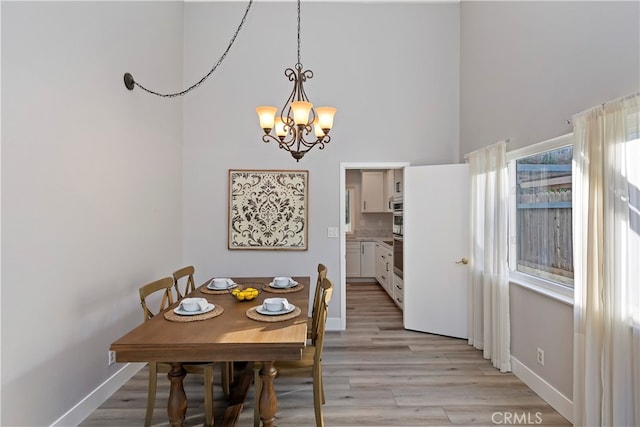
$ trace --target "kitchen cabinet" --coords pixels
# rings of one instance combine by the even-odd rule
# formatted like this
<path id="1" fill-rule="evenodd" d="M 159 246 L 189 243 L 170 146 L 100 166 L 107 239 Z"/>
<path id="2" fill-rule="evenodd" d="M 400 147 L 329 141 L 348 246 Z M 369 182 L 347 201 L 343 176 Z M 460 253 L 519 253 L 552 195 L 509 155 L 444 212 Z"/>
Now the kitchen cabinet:
<path id="1" fill-rule="evenodd" d="M 404 293 L 404 286 L 403 279 L 398 276 L 394 274 L 393 277 L 393 299 L 397 306 L 401 309 L 403 309 Z"/>
<path id="2" fill-rule="evenodd" d="M 378 243 L 376 244 L 375 253 L 376 260 L 375 267 L 376 279 L 389 295 L 393 299 L 393 254 L 392 250 L 385 245 Z"/>
<path id="3" fill-rule="evenodd" d="M 360 255 L 361 247 L 360 242 L 346 242 L 346 277 L 360 277 L 361 264 Z"/>
<path id="4" fill-rule="evenodd" d="M 360 277 L 375 277 L 376 273 L 375 268 L 375 251 L 376 243 L 372 241 L 370 242 L 361 242 L 360 253 Z"/>
<path id="5" fill-rule="evenodd" d="M 365 213 L 378 212 L 385 212 L 386 204 L 384 198 L 384 171 L 363 171 L 361 174 L 361 212 Z"/>
<path id="6" fill-rule="evenodd" d="M 361 199 L 362 205 L 360 210 L 364 213 L 370 213 L 393 212 L 393 199 L 395 195 L 396 170 L 390 169 L 385 171 L 365 171 L 361 172 Z"/>
<path id="7" fill-rule="evenodd" d="M 375 277 L 376 273 L 375 266 L 375 249 L 376 243 L 372 241 L 365 241 L 361 242 L 346 242 L 346 277 Z"/>
<path id="8" fill-rule="evenodd" d="M 390 169 L 384 172 L 384 186 L 383 195 L 385 203 L 385 212 L 393 212 L 394 187 L 395 179 L 395 169 Z"/>

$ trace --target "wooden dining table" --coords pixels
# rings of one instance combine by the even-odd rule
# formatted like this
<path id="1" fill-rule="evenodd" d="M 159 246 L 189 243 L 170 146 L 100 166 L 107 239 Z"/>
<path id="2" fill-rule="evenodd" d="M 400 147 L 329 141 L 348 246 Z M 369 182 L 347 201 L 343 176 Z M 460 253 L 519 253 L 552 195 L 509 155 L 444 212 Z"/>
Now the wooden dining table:
<path id="1" fill-rule="evenodd" d="M 260 374 L 263 385 L 259 400 L 259 408 L 263 427 L 273 427 L 277 408 L 274 380 L 277 373 L 273 363 L 278 360 L 299 360 L 306 345 L 310 277 L 293 277 L 300 289 L 294 292 L 276 293 L 268 285 L 274 277 L 231 277 L 241 287 L 253 287 L 260 290 L 258 297 L 250 301 L 237 301 L 229 291 L 212 294 L 207 287 L 209 279 L 187 297 L 204 297 L 210 302 L 223 309 L 222 313 L 210 319 L 193 321 L 170 321 L 165 315 L 159 314 L 140 325 L 112 343 L 109 349 L 116 352 L 116 362 L 168 362 L 172 365 L 168 377 L 170 384 L 170 393 L 167 406 L 169 420 L 172 426 L 183 426 L 187 408 L 187 398 L 183 385 L 185 375 L 184 362 L 241 361 L 258 361 L 262 363 Z M 283 297 L 300 309 L 300 314 L 292 319 L 280 321 L 261 321 L 248 317 L 248 310 L 261 304 L 266 297 Z M 174 315 L 168 311 L 176 307 L 177 303 L 167 310 L 167 315 Z"/>

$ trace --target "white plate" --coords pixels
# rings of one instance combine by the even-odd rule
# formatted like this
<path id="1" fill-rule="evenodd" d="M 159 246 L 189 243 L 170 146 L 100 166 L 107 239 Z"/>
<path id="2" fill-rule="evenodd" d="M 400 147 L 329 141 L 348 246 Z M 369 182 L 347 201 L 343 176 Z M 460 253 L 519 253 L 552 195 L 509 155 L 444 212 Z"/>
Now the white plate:
<path id="1" fill-rule="evenodd" d="M 269 283 L 268 287 L 269 286 L 276 289 L 286 289 L 294 287 L 298 285 L 298 282 L 294 281 L 295 280 L 291 279 L 289 285 L 285 286 L 277 286 L 273 281 Z"/>
<path id="2" fill-rule="evenodd" d="M 177 314 L 189 316 L 194 315 L 204 314 L 214 310 L 215 306 L 214 304 L 210 303 L 209 302 L 206 309 L 197 311 L 186 311 L 181 308 L 181 306 L 176 307 L 173 311 Z"/>
<path id="3" fill-rule="evenodd" d="M 266 310 L 263 306 L 258 306 L 257 305 L 256 310 L 259 314 L 268 315 L 280 315 L 287 314 L 295 310 L 295 306 L 293 305 L 292 304 L 290 309 L 281 310 L 276 312 Z"/>
<path id="4" fill-rule="evenodd" d="M 213 281 L 212 281 L 207 285 L 207 289 L 214 290 L 227 290 L 232 289 L 238 286 L 237 283 L 233 282 L 232 282 L 226 287 L 222 288 L 214 287 L 213 285 Z"/>

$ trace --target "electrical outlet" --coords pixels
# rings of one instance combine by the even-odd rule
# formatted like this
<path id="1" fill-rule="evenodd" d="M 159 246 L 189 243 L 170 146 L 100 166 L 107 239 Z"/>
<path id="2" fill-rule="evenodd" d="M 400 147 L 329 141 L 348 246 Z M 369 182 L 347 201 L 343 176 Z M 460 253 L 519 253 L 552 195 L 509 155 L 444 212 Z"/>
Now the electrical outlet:
<path id="1" fill-rule="evenodd" d="M 113 365 L 116 361 L 116 352 L 114 351 L 108 351 L 108 366 L 109 366 Z"/>
<path id="2" fill-rule="evenodd" d="M 544 366 L 544 350 L 540 349 L 542 348 L 537 348 L 537 361 L 539 364 Z"/>

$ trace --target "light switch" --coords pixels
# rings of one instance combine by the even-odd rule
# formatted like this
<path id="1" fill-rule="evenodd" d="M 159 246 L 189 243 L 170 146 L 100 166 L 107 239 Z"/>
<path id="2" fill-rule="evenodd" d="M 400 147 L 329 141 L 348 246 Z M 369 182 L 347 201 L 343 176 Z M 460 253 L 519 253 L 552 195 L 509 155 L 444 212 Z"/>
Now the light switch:
<path id="1" fill-rule="evenodd" d="M 328 237 L 331 238 L 338 238 L 338 227 L 328 227 L 327 234 Z"/>

